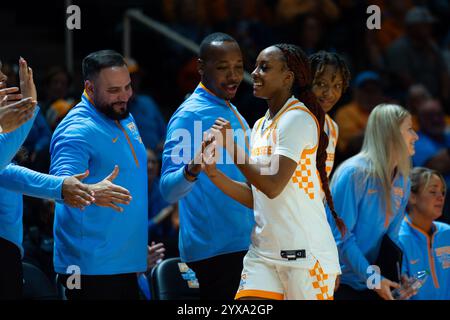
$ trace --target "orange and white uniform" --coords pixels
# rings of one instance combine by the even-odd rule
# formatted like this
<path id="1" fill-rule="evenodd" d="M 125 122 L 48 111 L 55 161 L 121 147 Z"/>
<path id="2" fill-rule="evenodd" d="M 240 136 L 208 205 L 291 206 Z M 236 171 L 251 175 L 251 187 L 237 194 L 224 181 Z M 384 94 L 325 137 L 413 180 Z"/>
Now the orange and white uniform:
<path id="1" fill-rule="evenodd" d="M 287 157 L 295 161 L 298 165 L 290 180 L 280 195 L 271 200 L 252 185 L 254 204 L 255 226 L 252 233 L 250 249 L 245 258 L 241 281 L 236 297 L 256 297 L 274 299 L 332 299 L 335 279 L 340 272 L 337 248 L 326 216 L 321 194 L 320 180 L 316 166 L 316 156 L 319 140 L 318 122 L 313 114 L 300 102 L 295 97 L 291 97 L 273 119 L 269 120 L 269 113 L 263 118 L 257 121 L 252 132 L 252 149 L 251 160 L 257 163 L 269 164 L 275 154 Z"/>

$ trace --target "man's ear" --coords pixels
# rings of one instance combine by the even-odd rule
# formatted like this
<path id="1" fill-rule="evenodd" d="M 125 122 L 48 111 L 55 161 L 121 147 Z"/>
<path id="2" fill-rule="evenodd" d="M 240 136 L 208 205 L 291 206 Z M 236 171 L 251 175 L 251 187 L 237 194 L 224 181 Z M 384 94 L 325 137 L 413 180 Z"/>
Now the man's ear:
<path id="1" fill-rule="evenodd" d="M 94 91 L 94 85 L 92 81 L 90 80 L 85 80 L 84 84 L 84 88 L 88 95 L 91 96 L 93 95 Z"/>
<path id="2" fill-rule="evenodd" d="M 205 62 L 201 59 L 199 59 L 201 58 L 197 59 L 197 69 L 200 75 L 203 76 L 204 74 L 204 66 Z"/>

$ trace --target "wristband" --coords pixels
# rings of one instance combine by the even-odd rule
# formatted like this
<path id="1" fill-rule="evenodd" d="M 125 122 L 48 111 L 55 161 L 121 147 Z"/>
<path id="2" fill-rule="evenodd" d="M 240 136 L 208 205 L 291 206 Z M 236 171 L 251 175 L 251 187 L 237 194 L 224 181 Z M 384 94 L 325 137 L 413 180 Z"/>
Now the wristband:
<path id="1" fill-rule="evenodd" d="M 194 179 L 195 180 L 197 180 L 197 178 L 200 173 L 200 172 L 196 174 L 193 173 L 189 171 L 189 167 L 188 169 L 189 164 L 186 164 L 184 168 L 184 171 L 186 175 Z"/>

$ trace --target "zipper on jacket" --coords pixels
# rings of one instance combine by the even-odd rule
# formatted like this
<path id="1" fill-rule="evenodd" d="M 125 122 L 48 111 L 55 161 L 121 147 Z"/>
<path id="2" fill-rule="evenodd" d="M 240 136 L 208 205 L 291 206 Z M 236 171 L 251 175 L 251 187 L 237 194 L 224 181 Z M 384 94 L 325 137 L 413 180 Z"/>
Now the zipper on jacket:
<path id="1" fill-rule="evenodd" d="M 126 131 L 123 127 L 118 120 L 115 120 L 115 121 L 117 125 L 123 133 L 124 134 L 130 148 L 134 158 L 135 162 L 137 166 L 138 168 L 139 166 L 139 162 L 136 155 L 134 148 L 128 135 Z"/>

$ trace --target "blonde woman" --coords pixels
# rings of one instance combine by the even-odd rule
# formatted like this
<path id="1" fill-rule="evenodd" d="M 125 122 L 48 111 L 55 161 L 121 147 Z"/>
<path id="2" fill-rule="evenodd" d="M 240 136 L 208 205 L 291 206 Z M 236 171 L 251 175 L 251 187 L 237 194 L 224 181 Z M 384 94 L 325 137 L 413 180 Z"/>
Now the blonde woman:
<path id="1" fill-rule="evenodd" d="M 336 170 L 331 184 L 331 188 L 336 210 L 344 221 L 348 231 L 345 237 L 337 240 L 342 272 L 340 287 L 335 295 L 336 299 L 393 299 L 391 291 L 400 285 L 382 276 L 380 283 L 373 287 L 368 285 L 368 281 L 373 273 L 369 267 L 374 264 L 378 256 L 383 236 L 387 234 L 394 242 L 398 242 L 398 234 L 400 225 L 403 218 L 409 195 L 410 187 L 409 179 L 411 158 L 415 151 L 414 144 L 419 138 L 412 127 L 411 114 L 400 106 L 391 104 L 383 104 L 377 106 L 372 112 L 369 118 L 362 149 L 357 155 L 347 160 Z"/>
<path id="2" fill-rule="evenodd" d="M 408 206 L 408 213 L 401 225 L 399 236 L 400 243 L 403 250 L 403 271 L 407 276 L 411 277 L 421 271 L 428 271 L 430 275 L 413 299 L 418 300 L 450 300 L 450 226 L 445 223 L 434 221 L 442 215 L 443 211 L 446 192 L 446 185 L 443 176 L 435 170 L 421 167 L 417 167 L 412 170 L 411 177 L 411 193 Z"/>

